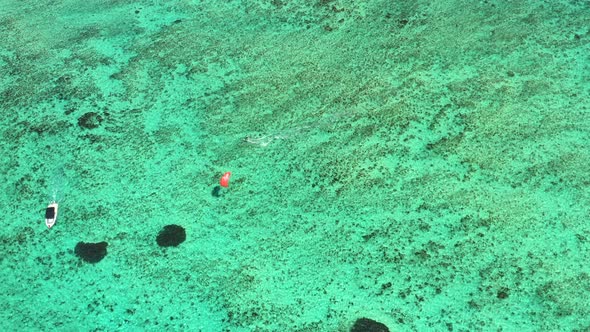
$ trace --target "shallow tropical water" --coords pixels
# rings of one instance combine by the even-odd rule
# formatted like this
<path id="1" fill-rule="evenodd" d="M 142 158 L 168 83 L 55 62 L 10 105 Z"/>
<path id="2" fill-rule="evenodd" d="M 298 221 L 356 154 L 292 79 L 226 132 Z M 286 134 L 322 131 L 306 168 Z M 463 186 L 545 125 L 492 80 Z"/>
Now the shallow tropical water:
<path id="1" fill-rule="evenodd" d="M 350 331 L 357 318 L 366 317 L 385 324 L 390 331 L 583 331 L 590 328 L 590 179 L 590 2 L 582 1 L 318 1 L 24 1 L 0 0 L 0 103 L 1 201 L 5 214 L 1 230 L 0 327 L 5 331 Z M 83 261 L 78 243 L 107 243 L 106 254 L 94 263 Z M 161 247 L 176 237 L 155 240 L 168 224 L 184 228 L 187 239 L 175 246 Z M 44 223 L 45 207 L 54 199 L 59 203 L 57 223 L 49 230 Z M 221 175 L 232 171 L 229 188 L 218 186 Z"/>

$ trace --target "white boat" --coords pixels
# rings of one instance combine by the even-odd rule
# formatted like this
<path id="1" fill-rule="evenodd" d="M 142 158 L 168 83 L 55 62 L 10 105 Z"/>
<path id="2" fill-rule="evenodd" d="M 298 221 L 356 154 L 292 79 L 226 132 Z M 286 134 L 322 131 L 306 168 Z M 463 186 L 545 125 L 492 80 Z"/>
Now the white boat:
<path id="1" fill-rule="evenodd" d="M 54 201 L 54 202 L 50 203 L 47 208 L 45 214 L 45 222 L 48 228 L 51 228 L 55 223 L 57 218 L 58 212 L 58 203 Z"/>

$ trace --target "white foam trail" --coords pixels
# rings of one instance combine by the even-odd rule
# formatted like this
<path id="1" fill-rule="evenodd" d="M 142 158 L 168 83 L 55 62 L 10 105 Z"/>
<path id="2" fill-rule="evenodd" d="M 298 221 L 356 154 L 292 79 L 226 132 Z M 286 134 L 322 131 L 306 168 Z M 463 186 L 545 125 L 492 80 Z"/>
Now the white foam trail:
<path id="1" fill-rule="evenodd" d="M 62 165 L 56 167 L 51 177 L 49 187 L 52 193 L 51 197 L 51 201 L 58 202 L 64 200 L 64 192 L 66 188 L 67 184 L 67 178 L 64 170 L 64 166 Z"/>

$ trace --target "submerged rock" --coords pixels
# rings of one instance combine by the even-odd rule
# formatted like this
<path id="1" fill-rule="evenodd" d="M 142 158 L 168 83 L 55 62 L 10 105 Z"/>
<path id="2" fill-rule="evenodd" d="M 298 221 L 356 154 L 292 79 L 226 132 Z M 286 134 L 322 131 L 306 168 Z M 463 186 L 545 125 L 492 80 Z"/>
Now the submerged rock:
<path id="1" fill-rule="evenodd" d="M 167 225 L 161 230 L 157 236 L 156 241 L 159 246 L 164 247 L 177 246 L 186 240 L 186 233 L 184 228 L 178 225 Z"/>
<path id="2" fill-rule="evenodd" d="M 360 318 L 355 321 L 353 326 L 350 331 L 353 332 L 388 332 L 390 331 L 388 327 L 382 323 L 376 321 L 368 318 Z"/>
<path id="3" fill-rule="evenodd" d="M 83 260 L 89 263 L 96 263 L 103 259 L 106 256 L 108 243 L 103 241 L 98 243 L 90 243 L 80 242 L 76 245 L 75 250 L 75 254 Z"/>

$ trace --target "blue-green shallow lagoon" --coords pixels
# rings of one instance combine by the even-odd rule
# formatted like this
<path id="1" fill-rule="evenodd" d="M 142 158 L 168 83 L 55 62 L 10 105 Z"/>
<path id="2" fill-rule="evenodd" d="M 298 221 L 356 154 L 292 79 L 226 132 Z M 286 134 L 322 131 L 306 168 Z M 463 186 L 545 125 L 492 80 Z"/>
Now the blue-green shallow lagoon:
<path id="1" fill-rule="evenodd" d="M 358 318 L 366 317 L 386 325 L 389 331 L 590 331 L 590 1 L 298 1 L 30 1 L 0 0 L 0 201 L 4 214 L 0 237 L 0 330 L 14 331 L 350 331 Z M 88 264 L 75 254 L 76 243 L 108 242 L 106 257 Z M 174 247 L 159 247 L 155 237 L 167 224 L 184 227 L 187 240 Z M 44 223 L 45 208 L 55 196 L 59 204 L 58 222 L 49 230 Z M 219 179 L 227 170 L 232 172 L 229 188 L 219 188 Z"/>

